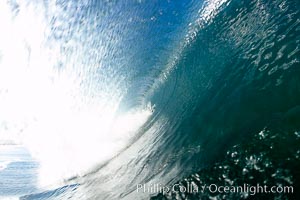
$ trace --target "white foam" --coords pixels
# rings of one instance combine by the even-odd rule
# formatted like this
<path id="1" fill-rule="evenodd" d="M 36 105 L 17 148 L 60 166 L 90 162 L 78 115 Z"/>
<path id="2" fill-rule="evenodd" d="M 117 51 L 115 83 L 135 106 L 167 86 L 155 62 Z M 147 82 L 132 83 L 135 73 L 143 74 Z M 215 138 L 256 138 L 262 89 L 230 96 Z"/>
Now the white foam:
<path id="1" fill-rule="evenodd" d="M 19 197 L 13 197 L 15 196 L 7 197 L 1 197 L 0 195 L 0 200 L 19 200 Z"/>
<path id="2" fill-rule="evenodd" d="M 65 52 L 59 52 L 59 41 L 46 41 L 49 26 L 41 14 L 40 8 L 32 3 L 20 3 L 20 8 L 18 16 L 14 18 L 11 9 L 6 3 L 1 1 L 0 6 L 0 20 L 2 32 L 0 39 L 0 111 L 0 135 L 5 135 L 5 139 L 17 140 L 25 145 L 34 157 L 38 159 L 40 163 L 39 181 L 41 186 L 53 184 L 76 175 L 80 175 L 95 165 L 111 158 L 125 147 L 138 129 L 148 118 L 152 112 L 152 108 L 148 106 L 142 106 L 124 113 L 117 114 L 117 109 L 122 98 L 122 94 L 125 90 L 120 86 L 105 86 L 103 90 L 91 93 L 89 86 L 81 84 L 87 77 L 82 73 L 73 70 L 77 68 L 89 70 L 87 66 L 80 66 L 85 55 L 74 54 L 61 55 Z M 58 73 L 53 67 L 59 58 L 68 56 L 72 57 L 64 63 L 66 70 Z"/>
<path id="3" fill-rule="evenodd" d="M 1 162 L 0 160 L 0 171 L 2 171 L 6 169 L 7 167 L 11 162 L 7 161 L 3 161 Z"/>

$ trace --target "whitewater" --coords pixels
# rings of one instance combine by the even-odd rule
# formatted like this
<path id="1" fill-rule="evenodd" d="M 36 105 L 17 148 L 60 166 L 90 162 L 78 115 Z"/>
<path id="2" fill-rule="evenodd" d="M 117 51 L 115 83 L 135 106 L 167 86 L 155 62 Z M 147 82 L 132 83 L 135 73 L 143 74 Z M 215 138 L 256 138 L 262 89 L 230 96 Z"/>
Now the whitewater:
<path id="1" fill-rule="evenodd" d="M 241 1 L 235 0 L 167 1 L 106 1 L 86 0 L 20 1 L 0 1 L 0 199 L 40 200 L 45 199 L 88 199 L 95 200 L 110 199 L 245 199 L 252 198 L 249 192 L 230 194 L 163 191 L 138 192 L 139 184 L 150 189 L 153 185 L 168 188 L 178 185 L 183 187 L 215 184 L 223 186 L 238 186 L 247 183 L 251 185 L 261 184 L 299 187 L 300 141 L 299 133 L 300 103 L 300 3 L 296 0 L 261 0 Z M 256 198 L 271 199 L 292 199 L 299 195 L 292 193 L 256 194 Z"/>

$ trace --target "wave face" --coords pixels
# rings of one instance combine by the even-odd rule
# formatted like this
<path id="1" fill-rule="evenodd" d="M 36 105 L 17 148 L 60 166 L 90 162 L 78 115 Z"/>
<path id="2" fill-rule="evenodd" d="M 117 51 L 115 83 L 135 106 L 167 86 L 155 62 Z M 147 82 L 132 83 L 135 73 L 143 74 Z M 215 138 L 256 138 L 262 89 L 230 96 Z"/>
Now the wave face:
<path id="1" fill-rule="evenodd" d="M 70 1 L 58 0 L 39 2 L 31 1 L 2 3 L 3 21 L 9 33 L 1 37 L 0 62 L 0 107 L 4 112 L 0 114 L 1 130 L 6 138 L 22 138 L 22 141 L 41 162 L 40 184 L 45 186 L 44 193 L 24 195 L 21 199 L 139 199 L 192 199 L 212 198 L 219 199 L 234 199 L 253 198 L 248 194 L 235 194 L 227 195 L 204 193 L 199 194 L 175 193 L 139 193 L 135 190 L 138 184 L 158 184 L 170 186 L 179 183 L 183 185 L 191 183 L 201 186 L 202 184 L 239 185 L 245 182 L 250 184 L 291 185 L 299 189 L 300 115 L 300 4 L 298 0 L 254 0 L 248 1 L 232 0 L 176 1 Z M 282 194 L 262 195 L 262 198 L 295 198 L 292 194 Z"/>
<path id="2" fill-rule="evenodd" d="M 55 184 L 71 177 L 84 174 L 96 165 L 103 163 L 115 156 L 130 143 L 139 127 L 145 123 L 153 111 L 151 102 L 135 103 L 121 109 L 129 88 L 134 85 L 134 78 L 141 70 L 133 58 L 137 56 L 136 46 L 128 49 L 130 42 L 135 36 L 129 32 L 135 24 L 130 22 L 119 13 L 123 8 L 123 4 L 87 1 L 44 1 L 40 2 L 32 1 L 10 1 L 0 3 L 1 22 L 5 31 L 1 34 L 0 49 L 1 60 L 0 67 L 0 132 L 1 143 L 16 143 L 25 145 L 30 151 L 32 155 L 40 161 L 39 185 L 46 186 Z"/>

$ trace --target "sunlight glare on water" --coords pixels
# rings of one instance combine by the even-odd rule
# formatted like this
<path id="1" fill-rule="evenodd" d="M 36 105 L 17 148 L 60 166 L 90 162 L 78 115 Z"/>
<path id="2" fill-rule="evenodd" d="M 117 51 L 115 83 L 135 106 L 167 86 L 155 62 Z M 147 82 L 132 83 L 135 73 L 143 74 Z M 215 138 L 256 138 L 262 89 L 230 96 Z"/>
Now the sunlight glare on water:
<path id="1" fill-rule="evenodd" d="M 43 8 L 31 3 L 20 4 L 19 14 L 15 16 L 10 7 L 5 1 L 0 1 L 0 16 L 1 30 L 0 46 L 0 140 L 9 140 L 23 144 L 30 150 L 31 154 L 39 160 L 40 164 L 39 182 L 41 186 L 50 185 L 74 176 L 80 175 L 94 166 L 111 158 L 125 147 L 138 129 L 148 118 L 152 112 L 151 106 L 142 106 L 120 114 L 116 114 L 122 95 L 111 96 L 112 93 L 121 94 L 121 88 L 114 88 L 106 87 L 106 90 L 97 91 L 97 95 L 91 95 L 86 91 L 88 86 L 84 85 L 85 77 L 73 66 L 76 60 L 81 61 L 79 57 L 72 57 L 64 63 L 66 70 L 59 71 L 53 67 L 59 58 L 73 55 L 64 55 L 59 51 L 60 47 L 59 41 L 49 41 L 47 37 L 51 34 L 49 26 L 43 16 Z M 78 66 L 82 69 L 90 66 Z"/>

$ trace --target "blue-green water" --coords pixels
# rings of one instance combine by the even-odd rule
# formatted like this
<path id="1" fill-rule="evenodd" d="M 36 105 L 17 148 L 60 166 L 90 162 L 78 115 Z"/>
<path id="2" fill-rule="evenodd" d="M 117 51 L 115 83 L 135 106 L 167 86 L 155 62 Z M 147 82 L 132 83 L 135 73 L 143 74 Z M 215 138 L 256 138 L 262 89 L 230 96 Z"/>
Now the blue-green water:
<path id="1" fill-rule="evenodd" d="M 53 40 L 58 44 L 61 54 L 53 67 L 58 74 L 71 73 L 81 78 L 79 82 L 83 89 L 84 98 L 93 98 L 99 94 L 101 100 L 107 98 L 106 106 L 118 98 L 117 113 L 128 112 L 135 108 L 151 103 L 151 116 L 136 130 L 134 135 L 121 151 L 117 151 L 106 160 L 102 160 L 89 171 L 65 180 L 56 187 L 34 192 L 35 186 L 28 180 L 29 184 L 21 199 L 87 199 L 96 200 L 109 199 L 295 199 L 299 198 L 300 180 L 300 139 L 299 135 L 300 127 L 300 2 L 296 0 L 247 0 L 161 1 L 62 1 L 55 1 L 61 12 L 54 12 L 49 1 L 45 1 L 42 6 L 50 29 L 46 44 L 52 47 Z M 293 186 L 294 193 L 274 193 L 252 195 L 248 192 L 227 194 L 206 192 L 197 193 L 177 192 L 162 193 L 158 192 L 142 193 L 136 190 L 138 184 L 159 184 L 166 186 L 194 184 L 200 186 L 214 184 L 221 186 L 239 186 L 245 183 L 252 185 L 258 184 L 272 186 Z M 94 150 L 85 156 L 96 155 L 106 155 L 109 147 L 115 143 L 102 143 L 105 138 L 88 140 L 88 131 L 76 132 L 86 137 Z M 71 161 L 77 157 L 66 153 Z M 77 121 L 66 125 L 77 127 Z M 66 141 L 74 141 L 63 134 Z M 90 144 L 86 140 L 81 138 L 83 144 Z M 83 130 L 94 131 L 85 126 Z M 107 95 L 103 95 L 102 91 L 109 91 Z M 101 134 L 101 127 L 97 127 L 97 131 Z M 49 127 L 56 127 L 54 121 Z M 107 148 L 97 148 L 107 144 Z M 75 155 L 83 151 L 73 151 Z M 5 181 L 16 178 L 10 176 Z M 76 130 L 64 128 L 65 131 Z M 66 118 L 64 122 L 73 120 Z M 82 145 L 84 150 L 88 145 Z M 81 143 L 74 143 L 73 147 Z M 95 110 L 101 113 L 102 109 Z"/>

